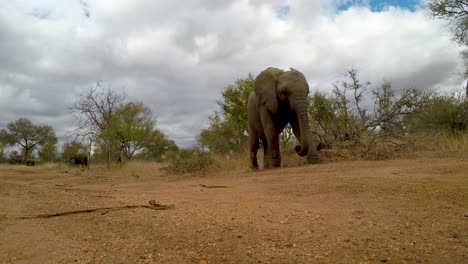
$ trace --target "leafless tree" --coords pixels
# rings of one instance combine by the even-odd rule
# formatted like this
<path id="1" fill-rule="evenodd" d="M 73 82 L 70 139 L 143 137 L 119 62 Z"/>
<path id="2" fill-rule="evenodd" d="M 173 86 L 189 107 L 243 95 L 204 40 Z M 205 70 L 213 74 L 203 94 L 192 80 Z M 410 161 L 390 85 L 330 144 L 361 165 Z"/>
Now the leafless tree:
<path id="1" fill-rule="evenodd" d="M 104 85 L 104 82 L 98 81 L 94 87 L 87 91 L 81 94 L 79 99 L 71 108 L 72 111 L 78 126 L 75 132 L 75 136 L 83 138 L 91 138 L 97 140 L 99 133 L 103 131 L 115 110 L 119 107 L 126 98 L 125 93 L 119 94 L 112 90 L 108 85 Z M 110 155 L 110 141 L 104 138 L 106 153 L 106 163 L 109 168 L 111 158 Z"/>

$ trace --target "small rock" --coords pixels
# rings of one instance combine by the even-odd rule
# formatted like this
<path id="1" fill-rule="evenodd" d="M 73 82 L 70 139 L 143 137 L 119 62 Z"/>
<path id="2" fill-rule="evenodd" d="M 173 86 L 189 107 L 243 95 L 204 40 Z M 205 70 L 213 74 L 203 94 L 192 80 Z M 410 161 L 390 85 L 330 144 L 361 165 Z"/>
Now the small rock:
<path id="1" fill-rule="evenodd" d="M 468 212 L 465 212 L 464 217 L 468 217 Z"/>
<path id="2" fill-rule="evenodd" d="M 384 263 L 388 262 L 388 259 L 386 258 L 382 258 L 380 261 Z"/>

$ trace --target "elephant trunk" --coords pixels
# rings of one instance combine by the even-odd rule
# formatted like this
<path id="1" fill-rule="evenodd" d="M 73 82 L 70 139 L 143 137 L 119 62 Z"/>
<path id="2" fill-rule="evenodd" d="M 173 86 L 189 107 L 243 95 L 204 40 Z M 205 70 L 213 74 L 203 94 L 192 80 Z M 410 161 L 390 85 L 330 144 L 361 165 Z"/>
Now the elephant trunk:
<path id="1" fill-rule="evenodd" d="M 306 156 L 309 150 L 309 139 L 311 138 L 309 135 L 310 131 L 309 130 L 308 109 L 308 105 L 306 100 L 305 97 L 295 101 L 295 111 L 296 111 L 299 124 L 300 132 L 301 136 L 300 141 L 300 146 L 295 146 L 295 150 L 299 156 Z"/>

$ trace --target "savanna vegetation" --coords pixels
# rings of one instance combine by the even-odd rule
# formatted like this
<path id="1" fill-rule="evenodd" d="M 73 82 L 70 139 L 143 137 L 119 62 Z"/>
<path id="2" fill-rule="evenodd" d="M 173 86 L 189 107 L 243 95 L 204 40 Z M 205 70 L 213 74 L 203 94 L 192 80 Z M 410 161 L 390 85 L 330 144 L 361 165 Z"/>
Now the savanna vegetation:
<path id="1" fill-rule="evenodd" d="M 468 252 L 467 206 L 468 194 L 468 95 L 464 88 L 450 92 L 445 89 L 432 90 L 427 87 L 401 87 L 391 80 L 372 83 L 365 80 L 357 69 L 349 69 L 327 89 L 313 85 L 307 103 L 311 132 L 316 141 L 333 146 L 320 151 L 325 164 L 303 167 L 247 172 L 249 165 L 246 100 L 254 88 L 255 75 L 248 74 L 222 89 L 217 109 L 207 118 L 209 125 L 198 134 L 196 147 L 181 149 L 161 130 L 152 106 L 130 100 L 124 92 L 118 92 L 101 82 L 78 96 L 70 108 L 77 128 L 66 135 L 58 135 L 50 125 L 26 118 L 11 120 L 0 132 L 0 258 L 2 263 L 360 263 L 466 263 Z M 464 0 L 434 0 L 430 6 L 434 16 L 455 21 L 454 36 L 464 46 L 467 21 Z M 297 141 L 287 125 L 280 137 L 282 164 L 291 168 L 307 162 L 294 151 Z M 89 157 L 90 168 L 70 167 L 70 157 Z M 212 174 L 205 177 L 186 177 L 204 173 Z M 466 62 L 468 52 L 460 54 Z M 333 162 L 336 160 L 354 160 L 350 162 Z M 23 165 L 37 165 L 34 169 Z"/>
<path id="2" fill-rule="evenodd" d="M 179 149 L 175 142 L 157 128 L 157 121 L 150 108 L 142 102 L 128 101 L 125 93 L 118 93 L 102 82 L 97 82 L 96 86 L 81 94 L 70 108 L 78 127 L 68 136 L 70 140 L 58 146 L 58 139 L 52 127 L 46 124 L 35 124 L 33 119 L 21 118 L 9 122 L 6 128 L 0 130 L 0 163 L 13 163 L 26 164 L 30 159 L 40 163 L 67 162 L 72 155 L 88 155 L 93 164 L 105 164 L 108 169 L 114 164 L 122 165 L 133 160 L 156 162 L 166 164 L 163 170 L 168 173 L 187 173 L 217 169 L 228 170 L 247 167 L 247 116 L 246 101 L 254 86 L 255 75 L 249 74 L 244 78 L 238 79 L 224 89 L 218 102 L 219 109 L 209 116 L 209 126 L 201 131 L 197 139 L 198 145 L 191 149 Z M 391 159 L 400 157 L 431 156 L 466 156 L 468 152 L 468 101 L 464 89 L 447 93 L 428 90 L 427 87 L 395 87 L 389 79 L 375 84 L 360 79 L 358 70 L 349 68 L 340 80 L 334 83 L 331 91 L 318 90 L 310 94 L 309 109 L 311 129 L 317 141 L 333 145 L 331 149 L 322 152 L 322 160 L 351 159 Z M 463 46 L 467 46 L 468 14 L 465 1 L 457 0 L 436 0 L 428 2 L 428 11 L 433 18 L 446 20 L 456 42 Z M 286 166 L 303 163 L 293 150 L 297 142 L 291 128 L 287 126 L 279 138 Z M 468 52 L 463 51 L 460 56 L 467 62 Z"/>
<path id="3" fill-rule="evenodd" d="M 350 159 L 389 159 L 422 155 L 465 155 L 468 151 L 468 103 L 462 90 L 447 94 L 415 88 L 394 87 L 390 81 L 385 80 L 375 86 L 369 82 L 361 82 L 357 69 L 349 69 L 342 79 L 334 84 L 331 92 L 317 91 L 310 95 L 309 110 L 311 129 L 317 141 L 332 144 L 332 149 L 323 153 L 323 160 Z M 232 85 L 226 87 L 219 102 L 220 110 L 210 117 L 210 126 L 199 133 L 199 142 L 202 149 L 209 149 L 216 159 L 236 160 L 247 156 L 247 116 L 245 105 L 249 93 L 253 91 L 254 79 L 251 74 L 245 78 L 238 80 Z M 293 165 L 301 162 L 293 150 L 296 140 L 290 128 L 287 127 L 280 136 L 283 154 Z"/>
<path id="4" fill-rule="evenodd" d="M 253 91 L 255 78 L 251 73 L 246 78 L 239 79 L 224 89 L 218 102 L 219 109 L 209 117 L 209 127 L 201 131 L 198 137 L 198 147 L 191 149 L 179 149 L 176 144 L 157 128 L 157 122 L 150 108 L 141 102 L 128 102 L 126 96 L 100 84 L 81 95 L 71 109 L 75 116 L 78 127 L 74 132 L 74 140 L 65 143 L 58 150 L 56 134 L 51 126 L 35 124 L 27 118 L 11 121 L 5 129 L 0 130 L 0 162 L 23 163 L 31 159 L 41 162 L 68 162 L 69 158 L 77 154 L 87 154 L 94 164 L 105 164 L 108 168 L 113 164 L 122 165 L 132 160 L 157 162 L 165 164 L 163 171 L 170 174 L 201 172 L 209 170 L 247 169 L 247 115 L 246 102 L 249 94 Z M 359 72 L 355 69 L 349 69 L 342 79 L 333 84 L 332 92 L 316 91 L 309 98 L 309 112 L 311 129 L 317 141 L 332 144 L 332 149 L 322 151 L 322 160 L 327 161 L 341 159 L 369 159 L 373 160 L 420 156 L 449 156 L 466 155 L 468 151 L 468 102 L 462 89 L 449 94 L 442 94 L 424 89 L 400 87 L 394 87 L 390 81 L 385 80 L 375 85 L 359 79 Z M 280 136 L 281 146 L 286 167 L 305 163 L 293 151 L 296 141 L 291 129 L 287 127 Z"/>
<path id="5" fill-rule="evenodd" d="M 156 127 L 156 120 L 150 108 L 140 102 L 127 102 L 125 93 L 120 94 L 99 82 L 96 86 L 80 95 L 75 104 L 70 108 L 76 120 L 77 128 L 68 137 L 74 140 L 62 143 L 61 150 L 57 146 L 58 140 L 52 127 L 48 125 L 37 125 L 27 118 L 20 118 L 9 123 L 6 129 L 0 130 L 0 161 L 4 163 L 16 163 L 25 164 L 27 160 L 34 160 L 39 163 L 58 162 L 67 162 L 76 155 L 88 155 L 94 164 L 106 164 L 108 169 L 112 163 L 123 164 L 130 160 L 135 159 L 150 161 L 163 161 L 170 152 L 177 152 L 178 148 L 174 141 L 170 139 Z"/>

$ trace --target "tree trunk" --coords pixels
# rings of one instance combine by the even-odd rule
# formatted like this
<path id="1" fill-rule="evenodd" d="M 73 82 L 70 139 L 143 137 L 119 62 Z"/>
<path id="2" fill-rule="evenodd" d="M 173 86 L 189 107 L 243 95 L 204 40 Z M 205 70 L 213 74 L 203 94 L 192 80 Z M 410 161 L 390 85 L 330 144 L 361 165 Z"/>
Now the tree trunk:
<path id="1" fill-rule="evenodd" d="M 106 158 L 106 166 L 109 170 L 110 166 L 111 155 L 110 151 L 111 152 L 110 148 L 110 144 L 109 140 L 105 140 Z"/>

